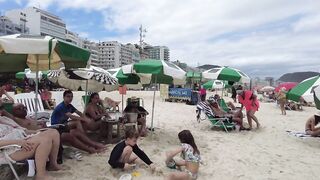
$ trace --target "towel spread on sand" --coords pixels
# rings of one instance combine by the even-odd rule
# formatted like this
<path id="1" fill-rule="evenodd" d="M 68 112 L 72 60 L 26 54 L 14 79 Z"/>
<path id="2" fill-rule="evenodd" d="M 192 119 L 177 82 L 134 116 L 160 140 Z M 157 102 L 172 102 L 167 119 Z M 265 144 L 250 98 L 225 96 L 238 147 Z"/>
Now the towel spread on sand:
<path id="1" fill-rule="evenodd" d="M 286 131 L 288 134 L 296 137 L 303 138 L 312 138 L 312 136 L 305 133 L 305 132 L 291 131 L 290 130 Z"/>

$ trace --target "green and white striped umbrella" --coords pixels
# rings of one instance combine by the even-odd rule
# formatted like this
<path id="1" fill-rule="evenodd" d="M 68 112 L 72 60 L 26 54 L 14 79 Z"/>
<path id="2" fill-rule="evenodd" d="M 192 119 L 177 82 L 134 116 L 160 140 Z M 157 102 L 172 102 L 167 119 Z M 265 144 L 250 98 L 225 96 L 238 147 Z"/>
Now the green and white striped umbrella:
<path id="1" fill-rule="evenodd" d="M 222 89 L 226 87 L 226 85 L 223 81 L 219 80 L 211 80 L 209 81 L 204 84 L 203 83 L 203 88 L 208 89 Z"/>
<path id="2" fill-rule="evenodd" d="M 250 83 L 250 78 L 244 73 L 237 69 L 232 68 L 228 67 L 216 67 L 203 72 L 202 75 L 203 78 L 212 80 L 213 79 L 237 82 L 246 83 Z"/>
<path id="3" fill-rule="evenodd" d="M 108 89 L 112 88 L 114 90 L 118 89 L 119 85 L 126 85 L 127 88 L 132 89 L 141 90 L 142 86 L 143 85 L 139 82 L 140 80 L 139 76 L 138 76 L 134 74 L 126 74 L 128 75 L 123 74 L 122 68 L 116 68 L 112 69 L 105 70 L 108 71 L 112 76 L 118 80 L 118 85 L 113 86 L 115 87 L 109 86 L 104 88 Z"/>
<path id="4" fill-rule="evenodd" d="M 314 91 L 314 100 L 316 107 L 316 108 L 320 110 L 320 86 L 319 86 L 315 88 Z"/>
<path id="5" fill-rule="evenodd" d="M 294 101 L 299 102 L 301 97 L 307 102 L 313 102 L 314 100 L 313 95 L 314 89 L 320 85 L 320 75 L 316 76 L 306 79 L 290 90 L 287 94 L 287 98 Z"/>
<path id="6" fill-rule="evenodd" d="M 152 83 L 167 84 L 182 85 L 186 83 L 186 72 L 176 65 L 170 62 L 164 61 L 162 60 L 146 59 L 132 65 L 123 66 L 122 69 L 124 75 L 127 75 L 134 74 L 138 75 L 140 79 L 139 80 L 141 84 L 150 84 Z"/>
<path id="7" fill-rule="evenodd" d="M 150 59 L 146 59 L 132 65 L 123 66 L 122 68 L 123 74 L 127 75 L 130 74 L 135 74 L 139 76 L 140 80 L 139 80 L 141 84 L 149 84 L 154 83 L 165 84 L 184 85 L 186 82 L 186 72 L 176 65 L 172 63 L 167 61 Z M 153 98 L 152 111 L 151 124 L 151 128 L 153 128 L 154 107 L 155 105 L 155 88 L 154 91 Z"/>

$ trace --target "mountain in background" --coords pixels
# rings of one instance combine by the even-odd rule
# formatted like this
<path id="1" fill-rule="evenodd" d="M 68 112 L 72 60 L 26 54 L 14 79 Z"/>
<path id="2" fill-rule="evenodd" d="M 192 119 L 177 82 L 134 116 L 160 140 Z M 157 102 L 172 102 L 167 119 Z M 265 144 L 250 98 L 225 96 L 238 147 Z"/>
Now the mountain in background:
<path id="1" fill-rule="evenodd" d="M 300 82 L 308 78 L 315 76 L 320 75 L 320 73 L 316 72 L 312 72 L 308 71 L 310 72 L 301 72 L 287 73 L 281 76 L 277 81 L 286 82 Z"/>

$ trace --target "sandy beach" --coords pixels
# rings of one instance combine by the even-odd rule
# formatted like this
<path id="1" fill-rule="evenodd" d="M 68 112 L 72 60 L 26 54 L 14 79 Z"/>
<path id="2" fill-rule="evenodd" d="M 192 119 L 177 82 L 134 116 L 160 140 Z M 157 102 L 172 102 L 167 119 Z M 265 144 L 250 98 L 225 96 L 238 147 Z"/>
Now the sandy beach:
<path id="1" fill-rule="evenodd" d="M 162 172 L 153 174 L 147 169 L 143 167 L 135 170 L 139 172 L 140 176 L 132 178 L 135 180 L 142 179 L 146 180 L 159 179 L 163 179 L 171 170 L 165 167 L 164 161 L 165 155 L 165 151 L 173 149 L 180 145 L 176 134 L 183 129 L 190 129 L 194 136 L 202 157 L 203 163 L 200 168 L 199 179 L 202 180 L 221 179 L 228 180 L 239 179 L 243 180 L 284 179 L 318 179 L 320 163 L 316 158 L 320 156 L 320 138 L 314 138 L 302 139 L 287 135 L 286 130 L 304 131 L 304 125 L 307 118 L 316 112 L 316 108 L 312 107 L 303 107 L 303 111 L 288 111 L 286 116 L 280 115 L 280 109 L 273 103 L 261 103 L 261 108 L 256 114 L 262 124 L 261 128 L 257 130 L 225 133 L 223 131 L 211 130 L 209 121 L 203 121 L 199 123 L 196 120 L 195 106 L 188 105 L 181 103 L 164 102 L 160 97 L 159 92 L 157 92 L 156 99 L 156 105 L 154 123 L 156 130 L 154 134 L 145 138 L 141 138 L 138 144 L 143 149 Z M 83 153 L 84 157 L 83 161 L 78 161 L 71 159 L 66 159 L 63 165 L 65 170 L 57 172 L 49 172 L 58 180 L 83 179 L 98 180 L 117 179 L 126 172 L 111 169 L 107 161 L 111 151 L 114 145 L 110 145 L 106 153 L 100 154 L 90 155 Z M 125 98 L 132 96 L 142 97 L 144 100 L 145 108 L 151 113 L 153 91 L 128 91 Z M 101 92 L 99 97 L 103 98 L 107 96 L 117 100 L 121 100 L 121 96 L 116 92 Z M 83 92 L 75 92 L 73 104 L 81 110 L 83 109 L 80 99 Z M 53 96 L 59 103 L 62 99 L 62 92 L 54 92 Z M 150 127 L 151 116 L 149 114 L 147 123 Z M 226 101 L 231 99 L 225 96 Z"/>

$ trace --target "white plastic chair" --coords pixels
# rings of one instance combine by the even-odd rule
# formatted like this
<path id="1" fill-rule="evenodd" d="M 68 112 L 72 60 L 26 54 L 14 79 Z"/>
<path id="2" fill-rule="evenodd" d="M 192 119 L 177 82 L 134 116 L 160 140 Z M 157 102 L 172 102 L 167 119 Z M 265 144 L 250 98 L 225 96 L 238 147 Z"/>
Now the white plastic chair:
<path id="1" fill-rule="evenodd" d="M 37 108 L 38 110 L 37 115 L 37 119 L 45 119 L 49 120 L 50 118 L 50 113 L 46 112 L 44 109 L 43 104 L 41 100 L 39 93 L 37 98 L 36 100 L 35 97 L 35 93 L 33 92 L 30 93 L 24 93 L 16 94 L 15 97 L 15 101 L 19 103 L 22 103 L 27 109 L 28 116 L 32 116 L 35 114 L 36 106 L 36 101 L 37 99 Z"/>
<path id="2" fill-rule="evenodd" d="M 12 162 L 8 159 L 8 155 L 3 150 L 7 149 L 8 148 L 17 147 L 21 147 L 18 145 L 9 145 L 1 147 L 0 148 L 0 153 L 2 153 L 5 158 L 6 162 L 9 166 L 14 175 L 17 180 L 21 180 L 20 179 L 16 171 L 13 166 Z M 27 176 L 29 177 L 33 177 L 35 174 L 35 165 L 34 160 L 27 160 L 28 166 L 28 172 Z M 24 165 L 25 163 L 16 162 L 15 164 L 20 165 Z"/>

